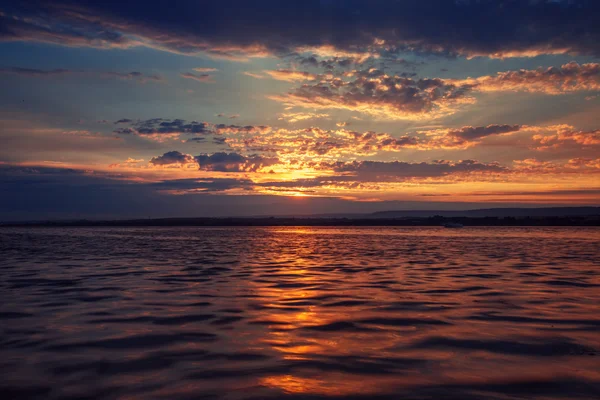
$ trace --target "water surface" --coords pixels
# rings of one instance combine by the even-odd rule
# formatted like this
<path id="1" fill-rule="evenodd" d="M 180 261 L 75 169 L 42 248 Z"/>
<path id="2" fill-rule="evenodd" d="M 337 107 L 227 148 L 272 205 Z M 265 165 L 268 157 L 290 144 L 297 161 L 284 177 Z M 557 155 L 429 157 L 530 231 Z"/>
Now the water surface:
<path id="1" fill-rule="evenodd" d="M 459 230 L 411 227 L 387 228 L 276 228 L 74 228 L 0 229 L 0 394 L 4 398 L 152 398 L 263 399 L 274 398 L 441 399 L 599 399 L 600 391 L 600 228 L 467 228 Z"/>

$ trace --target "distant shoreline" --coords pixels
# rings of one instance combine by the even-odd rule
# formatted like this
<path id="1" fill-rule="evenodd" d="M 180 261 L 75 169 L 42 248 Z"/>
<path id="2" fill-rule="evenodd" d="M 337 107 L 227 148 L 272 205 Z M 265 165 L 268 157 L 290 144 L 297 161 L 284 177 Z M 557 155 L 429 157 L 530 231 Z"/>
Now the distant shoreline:
<path id="1" fill-rule="evenodd" d="M 471 226 L 600 226 L 600 216 L 537 217 L 440 217 L 436 216 L 424 218 L 332 218 L 310 217 L 246 217 L 224 218 L 174 218 L 95 221 L 91 220 L 20 222 L 12 222 L 0 223 L 0 227 L 187 227 L 249 227 L 256 226 L 260 227 L 275 226 L 429 226 L 442 226 L 447 223 L 460 223 L 466 227 Z"/>

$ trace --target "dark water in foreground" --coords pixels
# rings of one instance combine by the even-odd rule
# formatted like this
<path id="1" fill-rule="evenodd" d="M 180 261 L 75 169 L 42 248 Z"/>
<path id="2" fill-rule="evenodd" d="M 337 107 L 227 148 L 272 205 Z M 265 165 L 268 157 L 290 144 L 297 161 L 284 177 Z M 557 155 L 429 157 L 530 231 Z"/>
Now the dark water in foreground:
<path id="1" fill-rule="evenodd" d="M 0 229 L 0 395 L 4 398 L 208 398 L 237 399 L 262 398 L 519 399 L 600 399 L 600 228 L 467 228 L 460 230 L 435 228 L 136 228 Z"/>

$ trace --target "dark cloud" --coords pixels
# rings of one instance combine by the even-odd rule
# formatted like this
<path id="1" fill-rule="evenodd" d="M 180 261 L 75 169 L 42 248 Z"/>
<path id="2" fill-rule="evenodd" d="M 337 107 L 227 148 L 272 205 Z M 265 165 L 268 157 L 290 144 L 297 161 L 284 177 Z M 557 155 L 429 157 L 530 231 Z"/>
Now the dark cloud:
<path id="1" fill-rule="evenodd" d="M 4 165 L 0 164 L 0 175 L 4 178 L 11 177 L 32 176 L 36 176 L 40 177 L 54 175 L 86 175 L 86 171 L 72 168 L 47 167 L 37 166 Z"/>
<path id="2" fill-rule="evenodd" d="M 306 83 L 282 96 L 270 96 L 271 99 L 282 102 L 286 104 L 308 108 L 325 109 L 337 108 L 366 113 L 382 118 L 396 119 L 428 117 L 450 113 L 455 106 L 463 102 L 471 100 L 467 96 L 473 86 L 469 84 L 457 84 L 439 79 L 415 79 L 399 76 L 390 76 L 377 69 L 352 72 L 353 80 L 345 80 L 339 77 L 323 78 L 315 82 Z"/>
<path id="3" fill-rule="evenodd" d="M 336 70 L 339 68 L 345 69 L 361 63 L 365 60 L 360 57 L 345 57 L 335 56 L 322 59 L 317 54 L 307 55 L 298 54 L 293 58 L 299 63 L 304 66 L 318 68 L 322 68 L 329 72 Z"/>
<path id="4" fill-rule="evenodd" d="M 271 132 L 272 127 L 263 125 L 248 125 L 244 126 L 238 125 L 218 124 L 214 124 L 206 122 L 188 121 L 181 119 L 173 119 L 153 118 L 151 119 L 134 121 L 129 119 L 121 119 L 114 124 L 129 124 L 130 126 L 116 129 L 112 132 L 122 135 L 128 135 L 133 134 L 153 140 L 160 141 L 171 139 L 177 139 L 181 135 L 197 135 L 186 140 L 190 142 L 198 142 L 204 140 L 201 136 L 230 134 L 233 135 L 262 135 Z M 219 139 L 215 138 L 215 143 L 222 144 L 225 142 L 225 138 Z M 238 117 L 235 114 L 228 118 Z"/>
<path id="5" fill-rule="evenodd" d="M 229 119 L 235 119 L 240 117 L 240 115 L 238 114 L 233 114 L 219 113 L 215 115 L 218 117 L 225 117 Z"/>
<path id="6" fill-rule="evenodd" d="M 119 1 L 63 0 L 23 0 L 2 2 L 1 9 L 0 35 L 3 40 L 33 40 L 75 46 L 113 47 L 122 48 L 144 45 L 181 53 L 204 51 L 215 56 L 234 58 L 240 54 L 261 55 L 265 53 L 288 54 L 299 49 L 328 46 L 347 51 L 369 48 L 378 39 L 379 46 L 388 52 L 405 49 L 446 54 L 506 56 L 557 53 L 600 55 L 600 27 L 596 19 L 600 12 L 600 2 L 588 0 L 551 1 L 541 0 L 522 1 L 506 0 L 407 0 L 403 1 L 369 0 L 328 1 L 314 0 L 291 2 L 270 0 L 258 2 L 227 0 L 216 2 L 183 2 L 174 9 L 171 2 L 149 2 L 142 0 Z"/>
<path id="7" fill-rule="evenodd" d="M 313 168 L 332 171 L 335 173 L 312 178 L 308 178 L 289 181 L 271 181 L 254 183 L 256 185 L 276 192 L 295 190 L 306 192 L 306 188 L 311 192 L 324 187 L 333 187 L 354 190 L 368 189 L 373 190 L 384 190 L 386 185 L 404 182 L 427 182 L 431 184 L 453 183 L 471 176 L 480 181 L 488 181 L 496 175 L 503 175 L 510 174 L 512 170 L 496 163 L 484 163 L 472 160 L 451 161 L 437 160 L 438 161 L 415 163 L 396 161 L 385 162 L 381 161 L 325 162 L 309 163 Z"/>
<path id="8" fill-rule="evenodd" d="M 187 164 L 194 163 L 194 158 L 190 155 L 182 153 L 178 151 L 171 151 L 163 154 L 162 156 L 154 157 L 150 160 L 150 164 L 158 166 L 163 166 L 168 165 L 179 164 L 183 165 Z"/>
<path id="9" fill-rule="evenodd" d="M 38 77 L 47 76 L 64 75 L 73 73 L 74 71 L 66 69 L 62 69 L 44 70 L 28 68 L 11 67 L 9 68 L 0 68 L 0 73 L 6 73 L 27 76 L 33 76 Z"/>
<path id="10" fill-rule="evenodd" d="M 192 121 L 188 122 L 182 119 L 173 119 L 154 118 L 149 120 L 134 121 L 126 119 L 120 120 L 114 123 L 130 123 L 131 127 L 118 129 L 113 132 L 120 134 L 156 135 L 167 134 L 187 134 L 204 135 L 213 134 L 214 132 L 210 124 L 203 122 Z"/>
<path id="11" fill-rule="evenodd" d="M 125 135 L 134 134 L 138 132 L 135 129 L 131 128 L 120 128 L 113 131 L 115 133 L 123 135 L 124 133 Z"/>
<path id="12" fill-rule="evenodd" d="M 427 143 L 426 148 L 461 149 L 464 149 L 481 144 L 483 139 L 490 136 L 499 135 L 509 135 L 520 131 L 525 128 L 520 125 L 496 124 L 475 127 L 471 126 L 466 126 L 458 128 L 446 128 L 418 132 L 427 136 L 427 140 L 423 140 L 422 143 Z M 541 127 L 529 126 L 527 129 L 537 131 Z"/>
<path id="13" fill-rule="evenodd" d="M 576 62 L 570 62 L 559 67 L 540 68 L 531 70 L 522 69 L 514 71 L 499 72 L 495 75 L 460 80 L 448 81 L 458 85 L 466 85 L 471 86 L 476 90 L 486 92 L 496 92 L 507 91 L 541 93 L 554 95 L 572 92 L 600 91 L 600 63 L 590 63 L 580 64 Z"/>
<path id="14" fill-rule="evenodd" d="M 236 153 L 217 152 L 210 154 L 201 154 L 195 157 L 176 151 L 170 151 L 160 156 L 154 157 L 150 160 L 150 164 L 156 166 L 187 166 L 191 165 L 196 166 L 199 170 L 221 172 L 256 172 L 279 163 L 279 159 L 272 157 L 266 157 L 258 155 L 253 155 L 247 156 Z"/>
<path id="15" fill-rule="evenodd" d="M 285 94 L 268 97 L 290 106 L 319 109 L 342 109 L 364 113 L 385 119 L 410 119 L 433 118 L 454 113 L 461 104 L 476 102 L 471 94 L 477 92 L 525 92 L 555 95 L 577 92 L 600 92 L 600 63 L 584 63 L 570 62 L 559 67 L 541 68 L 529 70 L 523 69 L 465 79 L 415 78 L 412 74 L 388 75 L 382 69 L 372 68 L 346 71 L 338 74 L 324 74 L 320 75 L 288 70 L 266 71 L 275 79 L 304 83 Z"/>
<path id="16" fill-rule="evenodd" d="M 178 192 L 220 192 L 228 190 L 237 189 L 249 190 L 253 185 L 253 181 L 246 179 L 222 178 L 198 179 L 195 178 L 191 179 L 177 179 L 169 180 L 148 184 L 148 187 L 161 191 Z"/>
<path id="17" fill-rule="evenodd" d="M 268 211 L 268 204 L 277 201 L 277 197 L 248 197 L 230 196 L 222 194 L 228 190 L 248 187 L 251 182 L 246 179 L 219 178 L 203 179 L 177 179 L 155 182 L 144 182 L 125 180 L 125 176 L 65 168 L 43 167 L 28 167 L 0 165 L 0 221 L 94 218 L 92 219 L 168 217 L 215 216 L 227 216 L 237 214 L 254 215 L 264 204 L 264 211 Z M 185 196 L 171 195 L 185 193 Z M 258 209 L 252 205 L 259 203 Z M 39 198 L 43 192 L 43 201 Z"/>
<path id="18" fill-rule="evenodd" d="M 520 125 L 509 125 L 505 124 L 501 125 L 494 124 L 494 125 L 483 126 L 477 127 L 467 126 L 457 129 L 452 129 L 448 130 L 448 135 L 457 137 L 466 140 L 473 140 L 482 138 L 487 136 L 494 135 L 516 132 L 521 128 Z"/>
<path id="19" fill-rule="evenodd" d="M 164 80 L 160 75 L 149 75 L 136 71 L 127 73 L 111 71 L 103 71 L 99 72 L 79 70 L 59 69 L 46 70 L 29 68 L 13 67 L 7 68 L 0 68 L 0 73 L 15 74 L 15 75 L 35 77 L 44 77 L 66 75 L 84 75 L 99 76 L 105 78 L 116 78 L 128 80 L 134 80 L 143 83 L 149 81 L 160 82 Z"/>
<path id="20" fill-rule="evenodd" d="M 223 172 L 255 172 L 279 163 L 279 159 L 275 158 L 265 157 L 257 155 L 246 156 L 236 153 L 217 152 L 210 155 L 206 154 L 202 154 L 195 157 L 200 169 L 203 170 Z"/>
<path id="21" fill-rule="evenodd" d="M 507 170 L 506 168 L 497 163 L 484 163 L 473 160 L 463 160 L 456 162 L 441 160 L 429 162 L 412 163 L 399 161 L 384 162 L 382 161 L 365 161 L 343 162 L 332 163 L 331 166 L 334 171 L 342 173 L 349 173 L 362 180 L 371 180 L 378 181 L 384 178 L 430 177 L 438 177 L 460 173 L 483 172 L 502 172 Z"/>
<path id="22" fill-rule="evenodd" d="M 299 189 L 316 189 L 329 186 L 342 187 L 348 189 L 359 189 L 369 186 L 372 190 L 374 185 L 383 185 L 396 182 L 423 181 L 442 183 L 447 182 L 453 182 L 461 176 L 464 180 L 465 175 L 478 175 L 478 179 L 485 181 L 498 174 L 508 174 L 512 172 L 511 168 L 506 167 L 496 163 L 484 163 L 473 160 L 450 161 L 444 160 L 437 160 L 432 162 L 426 162 L 414 163 L 398 161 L 392 161 L 386 162 L 378 161 L 328 162 L 320 162 L 308 163 L 307 165 L 318 170 L 331 171 L 335 173 L 311 178 L 307 178 L 288 181 L 277 181 L 255 182 L 255 186 L 272 189 L 288 190 Z"/>
<path id="23" fill-rule="evenodd" d="M 144 83 L 148 81 L 160 82 L 164 81 L 162 77 L 158 75 L 148 75 L 141 72 L 136 71 L 127 73 L 115 72 L 110 71 L 108 72 L 102 72 L 101 76 L 105 77 L 109 77 L 122 79 L 129 80 L 135 80 L 139 82 Z"/>
<path id="24" fill-rule="evenodd" d="M 182 78 L 191 79 L 199 82 L 206 83 L 213 83 L 212 75 L 205 73 L 202 74 L 186 73 L 179 74 Z"/>

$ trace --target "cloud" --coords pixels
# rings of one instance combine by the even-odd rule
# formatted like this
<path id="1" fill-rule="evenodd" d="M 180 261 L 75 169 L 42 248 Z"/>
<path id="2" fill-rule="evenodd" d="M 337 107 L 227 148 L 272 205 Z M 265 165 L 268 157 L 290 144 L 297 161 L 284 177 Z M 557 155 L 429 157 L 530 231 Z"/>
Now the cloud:
<path id="1" fill-rule="evenodd" d="M 120 140 L 120 137 L 113 136 L 111 137 L 103 135 L 101 132 L 97 132 L 86 130 L 70 130 L 61 132 L 62 135 L 81 138 L 85 139 L 106 141 L 104 140 Z"/>
<path id="2" fill-rule="evenodd" d="M 576 203 L 586 202 L 592 205 L 597 199 L 597 191 L 590 192 L 589 183 L 595 181 L 600 174 L 600 159 L 572 159 L 562 163 L 546 162 L 534 159 L 518 160 L 511 166 L 504 165 L 494 162 L 484 162 L 473 160 L 462 160 L 458 161 L 440 160 L 429 162 L 377 161 L 321 162 L 299 164 L 304 168 L 311 167 L 322 173 L 318 177 L 291 180 L 276 180 L 255 182 L 255 186 L 261 188 L 265 193 L 278 194 L 288 194 L 301 193 L 313 195 L 331 195 L 349 198 L 363 198 L 368 193 L 373 193 L 376 200 L 391 194 L 397 196 L 401 193 L 414 192 L 414 196 L 450 196 L 454 198 L 465 196 L 464 192 L 448 194 L 438 192 L 441 184 L 457 188 L 465 184 L 486 183 L 486 188 L 496 184 L 505 185 L 509 183 L 537 182 L 542 184 L 550 179 L 565 178 L 575 175 L 579 176 L 580 181 L 578 186 L 569 190 L 568 194 L 581 195 L 580 199 L 570 198 Z M 497 196 L 516 195 L 521 191 L 509 190 L 495 191 Z M 466 195 L 482 195 L 482 191 Z M 544 193 L 540 192 L 540 196 L 535 201 L 540 201 Z M 587 180 L 582 179 L 587 175 Z M 434 192 L 429 191 L 435 188 Z"/>
<path id="3" fill-rule="evenodd" d="M 204 73 L 215 72 L 219 70 L 216 68 L 202 67 L 198 67 L 200 68 L 193 68 L 193 70 L 197 72 Z"/>
<path id="4" fill-rule="evenodd" d="M 532 135 L 532 140 L 537 143 L 538 147 L 535 148 L 538 150 L 547 150 L 560 147 L 566 145 L 595 146 L 600 146 L 600 129 L 589 131 L 579 131 L 568 125 L 558 125 L 560 126 L 552 127 L 555 132 L 542 134 L 544 133 Z"/>
<path id="5" fill-rule="evenodd" d="M 242 126 L 238 125 L 216 124 L 213 127 L 213 132 L 220 135 L 223 134 L 259 134 L 264 135 L 272 131 L 272 127 L 264 125 L 257 126 L 251 125 Z"/>
<path id="6" fill-rule="evenodd" d="M 576 143 L 581 145 L 590 146 L 599 144 L 598 131 L 578 131 L 571 125 L 554 125 L 544 126 L 509 124 L 492 124 L 481 126 L 469 126 L 401 132 L 393 134 L 370 131 L 360 132 L 344 128 L 326 129 L 315 127 L 296 129 L 269 127 L 263 127 L 269 134 L 265 135 L 255 131 L 255 127 L 248 127 L 242 131 L 237 127 L 231 131 L 234 135 L 223 138 L 227 145 L 240 152 L 261 152 L 274 154 L 283 159 L 299 159 L 312 158 L 317 160 L 380 155 L 384 152 L 400 152 L 406 150 L 420 151 L 439 150 L 459 150 L 479 146 L 489 146 L 499 144 L 491 138 L 520 134 L 521 148 L 527 150 L 528 144 L 525 139 L 532 140 L 539 145 L 558 147 L 558 143 Z M 514 141 L 509 145 L 516 146 L 518 142 Z M 222 135 L 228 132 L 223 130 Z"/>
<path id="7" fill-rule="evenodd" d="M 214 83 L 214 81 L 212 75 L 204 73 L 205 74 L 199 74 L 201 75 L 190 73 L 182 73 L 179 75 L 183 78 L 190 79 L 200 82 L 205 83 Z"/>
<path id="8" fill-rule="evenodd" d="M 243 71 L 242 74 L 250 77 L 258 79 L 262 79 L 266 78 L 266 76 L 261 74 L 247 71 Z"/>
<path id="9" fill-rule="evenodd" d="M 600 91 L 600 64 L 596 63 L 579 64 L 574 61 L 557 67 L 500 72 L 494 75 L 463 79 L 417 78 L 400 75 L 389 75 L 379 69 L 374 68 L 347 71 L 337 75 L 331 74 L 318 75 L 310 74 L 310 82 L 306 83 L 307 77 L 296 71 L 285 71 L 283 79 L 290 81 L 305 81 L 301 85 L 282 95 L 272 95 L 267 97 L 288 106 L 318 109 L 340 109 L 358 112 L 382 119 L 402 119 L 415 120 L 437 118 L 455 113 L 461 105 L 473 103 L 477 100 L 472 95 L 479 92 L 503 92 L 508 91 L 538 93 L 553 95 L 577 92 Z"/>
<path id="10" fill-rule="evenodd" d="M 540 68 L 533 70 L 527 70 L 523 69 L 515 71 L 500 72 L 496 75 L 452 81 L 458 85 L 472 85 L 474 90 L 485 92 L 509 91 L 539 93 L 554 95 L 576 92 L 591 91 L 600 91 L 600 63 L 579 64 L 575 62 L 571 62 L 558 67 Z"/>
<path id="11" fill-rule="evenodd" d="M 199 169 L 208 171 L 229 172 L 256 172 L 279 163 L 278 158 L 272 158 L 255 155 L 251 156 L 246 156 L 236 153 L 217 152 L 210 155 L 206 154 L 202 154 L 195 157 L 196 160 L 199 165 Z"/>
<path id="12" fill-rule="evenodd" d="M 472 175 L 483 181 L 487 181 L 489 176 L 510 174 L 514 170 L 495 162 L 482 162 L 474 160 L 462 160 L 458 161 L 438 160 L 430 162 L 380 161 L 319 161 L 311 160 L 286 162 L 276 157 L 268 157 L 260 155 L 245 155 L 234 152 L 218 152 L 194 156 L 177 151 L 170 151 L 160 156 L 154 157 L 148 162 L 151 166 L 163 168 L 185 168 L 189 170 L 208 171 L 219 173 L 270 173 L 276 170 L 280 173 L 287 173 L 300 170 L 309 171 L 322 176 L 309 179 L 284 180 L 279 183 L 271 182 L 268 186 L 299 186 L 299 182 L 305 185 L 309 184 L 315 187 L 325 185 L 325 182 L 354 182 L 373 183 L 415 181 L 421 179 L 453 177 L 453 180 L 464 179 L 466 175 Z M 550 163 L 539 163 L 534 160 L 515 161 L 515 171 L 522 172 L 538 171 L 542 166 L 547 173 Z M 598 160 L 580 160 L 569 165 L 569 169 L 592 166 Z M 122 164 L 115 164 L 115 166 L 135 166 L 141 161 L 130 159 Z M 565 165 L 552 169 L 562 168 L 564 171 Z"/>
<path id="13" fill-rule="evenodd" d="M 114 122 L 114 124 L 125 124 L 133 122 L 131 119 L 129 119 L 123 118 L 125 119 L 121 119 Z"/>
<path id="14" fill-rule="evenodd" d="M 471 126 L 466 126 L 459 128 L 452 128 L 440 129 L 418 132 L 431 138 L 428 145 L 431 148 L 456 149 L 467 148 L 481 143 L 481 140 L 489 136 L 504 135 L 509 135 L 521 131 L 522 125 L 495 124 L 475 127 Z"/>
<path id="15" fill-rule="evenodd" d="M 191 123 L 181 119 L 173 119 L 154 118 L 152 119 L 135 121 L 124 119 L 114 123 L 130 123 L 130 127 L 115 129 L 114 133 L 125 135 L 133 134 L 157 141 L 163 141 L 167 139 L 173 139 L 178 138 L 181 134 L 198 135 L 206 135 L 214 133 L 209 123 L 192 121 Z"/>
<path id="16" fill-rule="evenodd" d="M 113 132 L 120 135 L 135 135 L 157 141 L 164 141 L 170 139 L 176 139 L 183 135 L 220 135 L 229 134 L 264 135 L 272 131 L 272 127 L 263 125 L 246 125 L 246 126 L 230 124 L 216 124 L 205 122 L 191 121 L 191 122 L 181 119 L 152 118 L 147 120 L 139 120 L 135 121 L 127 119 L 120 120 L 114 123 L 125 124 L 129 124 L 130 126 L 116 129 Z M 233 119 L 237 118 L 238 114 L 228 115 L 228 118 Z M 201 139 L 193 138 L 189 141 L 198 141 Z"/>
<path id="17" fill-rule="evenodd" d="M 314 83 L 306 83 L 296 88 L 284 95 L 269 96 L 270 99 L 278 101 L 290 106 L 319 109 L 341 109 L 359 112 L 383 119 L 418 119 L 439 117 L 445 115 L 452 114 L 457 106 L 475 101 L 467 95 L 472 87 L 471 85 L 449 83 L 441 79 L 415 79 L 398 76 L 390 76 L 377 69 L 372 69 L 365 71 L 354 71 L 350 76 L 355 79 L 347 80 L 334 76 L 326 76 Z"/>
<path id="18" fill-rule="evenodd" d="M 297 112 L 295 113 L 283 113 L 279 114 L 278 120 L 283 120 L 289 123 L 293 123 L 301 121 L 314 119 L 329 118 L 329 114 L 323 113 L 307 113 Z"/>
<path id="19" fill-rule="evenodd" d="M 252 182 L 244 178 L 225 178 L 163 179 L 147 181 L 138 179 L 133 175 L 122 174 L 112 170 L 108 173 L 92 172 L 88 170 L 42 166 L 28 166 L 0 165 L 0 186 L 5 189 L 0 197 L 0 220 L 35 220 L 92 218 L 92 219 L 184 217 L 203 216 L 207 217 L 228 216 L 235 214 L 255 215 L 257 211 L 254 205 L 263 204 L 261 208 L 267 212 L 273 209 L 272 202 L 285 202 L 285 198 L 250 196 L 241 197 L 228 195 L 249 186 Z M 44 194 L 43 201 L 40 201 L 40 193 Z"/>
<path id="20" fill-rule="evenodd" d="M 303 71 L 281 70 L 268 70 L 264 72 L 274 79 L 282 81 L 292 82 L 303 81 L 312 81 L 318 78 L 318 75 L 312 74 L 308 72 Z"/>
<path id="21" fill-rule="evenodd" d="M 373 156 L 382 152 L 397 152 L 405 150 L 460 149 L 480 144 L 480 140 L 469 141 L 457 138 L 447 132 L 451 130 L 419 131 L 416 135 L 403 134 L 399 136 L 393 136 L 387 133 L 379 133 L 371 131 L 360 132 L 343 129 L 328 130 L 315 127 L 301 129 L 270 128 L 270 135 L 251 134 L 239 136 L 231 136 L 224 139 L 231 148 L 245 152 L 255 152 L 272 153 L 283 159 L 304 159 L 325 160 L 338 159 L 342 157 Z M 487 128 L 490 132 L 510 131 L 507 127 L 493 125 Z M 463 131 L 483 129 L 487 127 L 474 128 L 466 126 Z"/>
<path id="22" fill-rule="evenodd" d="M 194 143 L 198 143 L 203 142 L 207 139 L 204 137 L 195 137 L 187 139 L 187 142 Z"/>
<path id="23" fill-rule="evenodd" d="M 519 133 L 528 134 L 538 150 L 557 147 L 559 143 L 573 143 L 589 146 L 598 144 L 598 131 L 578 131 L 570 125 L 535 126 L 514 124 L 493 124 L 481 126 L 468 126 L 401 132 L 394 134 L 370 131 L 356 131 L 341 127 L 333 129 L 325 129 L 314 127 L 295 129 L 261 125 L 218 124 L 177 119 L 152 118 L 147 120 L 136 120 L 125 119 L 114 122 L 128 126 L 120 127 L 112 132 L 122 135 L 134 135 L 160 142 L 177 139 L 189 142 L 202 142 L 206 136 L 213 136 L 214 143 L 225 144 L 232 149 L 243 154 L 257 153 L 276 157 L 285 160 L 313 158 L 319 160 L 372 156 L 387 152 L 398 152 L 409 149 L 415 151 L 440 150 L 459 150 L 477 146 L 495 145 L 492 137 L 513 135 Z M 291 123 L 320 118 L 329 118 L 329 114 L 311 113 L 281 113 L 279 119 Z M 181 135 L 189 136 L 182 140 Z M 523 149 L 529 148 L 525 143 Z"/>
<path id="24" fill-rule="evenodd" d="M 511 166 L 472 160 L 455 161 L 443 160 L 428 162 L 384 161 L 313 162 L 314 171 L 320 174 L 312 178 L 284 180 L 277 174 L 261 174 L 259 178 L 239 167 L 251 157 L 230 156 L 204 155 L 208 171 L 199 170 L 196 161 L 183 169 L 180 164 L 190 161 L 191 155 L 175 151 L 166 153 L 157 163 L 175 163 L 147 168 L 124 166 L 128 170 L 118 171 L 119 165 L 106 172 L 75 168 L 0 164 L 0 186 L 6 189 L 0 197 L 0 218 L 7 220 L 24 220 L 58 218 L 132 218 L 192 216 L 230 216 L 234 214 L 296 214 L 295 202 L 291 203 L 281 196 L 302 194 L 316 197 L 304 199 L 310 204 L 302 211 L 307 214 L 326 212 L 367 212 L 374 203 L 378 210 L 400 209 L 406 205 L 442 209 L 468 205 L 462 202 L 475 200 L 484 202 L 497 201 L 496 206 L 509 206 L 519 196 L 524 196 L 522 201 L 532 204 L 556 203 L 567 204 L 598 204 L 600 159 L 579 157 L 559 162 L 552 162 L 533 159 L 518 160 Z M 450 205 L 422 202 L 422 196 L 439 196 L 444 202 L 451 201 Z M 521 184 L 512 187 L 512 183 L 537 183 L 535 190 L 524 191 Z M 290 165 L 293 171 L 310 167 L 310 162 Z M 328 197 L 331 207 L 323 211 L 317 204 Z M 488 182 L 474 192 L 470 190 L 472 182 Z M 376 202 L 382 199 L 407 201 L 418 199 L 415 203 Z M 224 163 L 233 167 L 209 167 L 211 157 L 214 164 Z M 367 203 L 345 201 L 339 199 L 370 199 Z M 217 169 L 244 173 L 233 176 Z M 122 164 L 138 164 L 141 160 L 131 159 Z M 470 203 L 467 207 L 480 208 L 481 204 Z M 151 180 L 145 179 L 143 173 L 151 173 Z M 40 192 L 44 192 L 44 201 L 40 201 Z M 268 172 L 271 167 L 266 167 L 262 172 Z M 185 168 L 185 179 L 180 178 Z M 507 184 L 514 189 L 506 190 Z"/>
<path id="25" fill-rule="evenodd" d="M 99 76 L 106 77 L 112 77 L 127 80 L 135 80 L 141 83 L 145 83 L 149 81 L 156 82 L 161 82 L 165 80 L 159 75 L 148 75 L 141 72 L 136 71 L 127 73 L 109 71 L 107 72 L 101 72 Z"/>
<path id="26" fill-rule="evenodd" d="M 393 178 L 422 177 L 438 177 L 452 174 L 478 172 L 504 172 L 506 168 L 497 163 L 484 163 L 473 160 L 463 160 L 455 162 L 443 160 L 428 162 L 413 163 L 398 161 L 385 162 L 379 161 L 358 161 L 342 163 L 335 163 L 331 165 L 332 169 L 337 172 L 352 173 L 353 177 L 363 180 L 371 180 L 376 182 L 385 179 Z"/>
<path id="27" fill-rule="evenodd" d="M 582 0 L 556 1 L 464 0 L 458 1 L 436 0 L 409 0 L 393 2 L 383 0 L 361 1 L 309 1 L 294 3 L 269 1 L 254 3 L 225 0 L 213 4 L 188 2 L 180 6 L 174 14 L 168 1 L 150 4 L 142 0 L 131 0 L 125 3 L 113 2 L 84 2 L 72 0 L 43 0 L 35 1 L 18 0 L 1 5 L 1 40 L 25 40 L 73 46 L 87 46 L 101 48 L 126 48 L 142 46 L 184 54 L 203 52 L 211 56 L 241 61 L 253 56 L 282 55 L 299 52 L 325 57 L 335 56 L 361 59 L 359 55 L 410 50 L 448 55 L 503 57 L 519 57 L 546 54 L 571 54 L 600 55 L 600 29 L 593 16 L 600 14 L 599 2 Z"/>
<path id="28" fill-rule="evenodd" d="M 178 139 L 183 135 L 192 135 L 186 142 L 202 142 L 206 136 L 212 135 L 215 143 L 226 144 L 233 149 L 246 153 L 266 153 L 285 159 L 300 158 L 335 159 L 340 157 L 363 156 L 372 156 L 382 152 L 398 152 L 406 149 L 419 150 L 448 149 L 461 149 L 484 144 L 483 140 L 489 136 L 508 135 L 525 130 L 532 133 L 545 132 L 553 132 L 560 128 L 511 125 L 492 125 L 476 127 L 468 126 L 457 128 L 438 129 L 393 135 L 371 131 L 359 132 L 341 128 L 330 130 L 314 127 L 298 129 L 279 128 L 266 125 L 250 125 L 214 124 L 206 122 L 187 121 L 180 119 L 170 119 L 155 118 L 147 120 L 130 121 L 130 127 L 117 128 L 114 132 L 121 135 L 131 134 L 157 141 Z M 286 118 L 290 122 L 315 118 L 327 118 L 328 114 L 296 113 L 283 113 L 280 119 Z"/>
<path id="29" fill-rule="evenodd" d="M 14 74 L 17 75 L 37 77 L 50 76 L 73 74 L 75 71 L 70 70 L 66 69 L 62 69 L 44 70 L 27 68 L 13 67 L 7 68 L 0 68 L 0 73 Z"/>
<path id="30" fill-rule="evenodd" d="M 161 82 L 165 80 L 159 75 L 149 75 L 136 71 L 124 73 L 125 72 L 105 71 L 90 71 L 80 70 L 58 69 L 47 70 L 16 67 L 10 67 L 8 68 L 0 68 L 0 73 L 12 74 L 31 77 L 46 77 L 72 75 L 82 75 L 97 76 L 105 78 L 115 78 L 127 80 L 135 80 L 141 83 L 144 83 L 148 81 Z"/>
<path id="31" fill-rule="evenodd" d="M 328 71 L 332 71 L 338 68 L 347 68 L 364 62 L 373 58 L 379 58 L 378 54 L 366 52 L 361 54 L 357 53 L 353 55 L 347 54 L 343 56 L 328 54 L 319 49 L 315 52 L 311 52 L 310 49 L 298 49 L 303 50 L 303 54 L 298 54 L 295 58 L 301 65 L 316 68 L 322 68 Z M 403 60 L 395 60 L 395 64 L 403 63 Z"/>
<path id="32" fill-rule="evenodd" d="M 124 168 L 135 166 L 144 161 L 144 159 L 137 159 L 129 157 L 129 158 L 121 163 L 114 163 L 109 165 L 109 168 Z"/>
<path id="33" fill-rule="evenodd" d="M 428 145 L 426 141 L 413 136 L 404 135 L 399 137 L 393 137 L 387 133 L 365 132 L 356 132 L 343 129 L 327 130 L 315 127 L 300 129 L 289 129 L 265 127 L 268 135 L 262 134 L 249 130 L 245 132 L 235 131 L 236 135 L 227 137 L 225 141 L 228 146 L 239 151 L 250 152 L 272 153 L 283 159 L 334 159 L 344 156 L 370 156 L 382 151 L 399 151 L 406 148 L 419 149 L 425 149 Z"/>
<path id="34" fill-rule="evenodd" d="M 545 174 L 581 174 L 585 173 L 600 174 L 600 158 L 580 158 L 569 159 L 563 162 L 559 162 L 539 160 L 535 158 L 530 158 L 522 160 L 515 160 L 512 172 L 516 174 L 542 175 Z"/>
<path id="35" fill-rule="evenodd" d="M 155 189 L 159 192 L 175 195 L 193 194 L 216 193 L 232 191 L 235 192 L 251 190 L 253 182 L 247 179 L 225 178 L 213 178 L 207 179 L 200 179 L 196 178 L 186 179 L 171 179 L 147 185 L 151 188 Z"/>
<path id="36" fill-rule="evenodd" d="M 520 125 L 501 125 L 493 124 L 495 125 L 482 126 L 478 127 L 468 126 L 457 129 L 450 129 L 447 131 L 447 135 L 457 137 L 462 139 L 469 140 L 479 139 L 486 136 L 510 133 L 514 133 L 520 129 Z"/>
<path id="37" fill-rule="evenodd" d="M 160 156 L 154 157 L 148 162 L 155 166 L 174 166 L 182 167 L 187 165 L 196 163 L 194 157 L 188 154 L 185 154 L 178 151 L 170 151 Z"/>
<path id="38" fill-rule="evenodd" d="M 240 115 L 238 114 L 233 114 L 219 113 L 215 116 L 220 117 L 225 117 L 229 119 L 236 119 L 240 117 Z"/>
<path id="39" fill-rule="evenodd" d="M 277 158 L 254 155 L 246 156 L 236 153 L 217 152 L 210 154 L 201 154 L 195 157 L 178 151 L 170 151 L 160 156 L 154 157 L 149 162 L 151 166 L 196 169 L 202 171 L 229 172 L 259 172 L 280 162 Z"/>
<path id="40" fill-rule="evenodd" d="M 570 159 L 566 165 L 568 167 L 574 168 L 576 169 L 581 168 L 588 169 L 595 169 L 600 171 L 600 158 L 592 159 L 594 158 L 576 158 L 574 159 Z"/>

